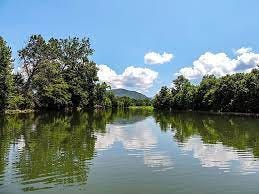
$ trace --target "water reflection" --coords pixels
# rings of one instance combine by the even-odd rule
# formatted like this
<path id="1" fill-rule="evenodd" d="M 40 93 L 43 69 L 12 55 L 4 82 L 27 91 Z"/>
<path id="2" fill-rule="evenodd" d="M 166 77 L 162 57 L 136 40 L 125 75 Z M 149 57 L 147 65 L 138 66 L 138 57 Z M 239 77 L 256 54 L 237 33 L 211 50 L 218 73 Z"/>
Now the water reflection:
<path id="1" fill-rule="evenodd" d="M 244 174 L 259 172 L 259 131 L 258 129 L 259 123 L 258 119 L 226 116 L 217 116 L 189 113 L 175 113 L 174 115 L 159 113 L 160 114 L 155 114 L 156 120 L 159 124 L 162 130 L 172 130 L 174 135 L 173 137 L 176 142 L 178 142 L 179 147 L 184 154 L 192 154 L 194 158 L 199 159 L 202 166 L 205 167 L 215 167 L 222 169 L 226 172 L 232 171 L 233 172 L 240 172 Z"/>
<path id="2" fill-rule="evenodd" d="M 16 116 L 8 116 L 4 118 L 4 127 L 2 128 L 1 145 L 5 150 L 4 152 L 1 148 L 1 158 L 5 158 L 1 168 L 3 172 L 0 174 L 6 174 L 5 178 L 11 176 L 11 179 L 19 180 L 22 186 L 24 191 L 41 189 L 53 187 L 54 185 L 85 184 L 87 180 L 87 176 L 89 169 L 89 163 L 85 162 L 86 161 L 92 159 L 94 155 L 95 138 L 91 130 L 93 122 L 88 122 L 91 118 L 89 114 L 82 114 L 79 118 L 77 114 L 68 115 L 56 114 L 43 114 L 39 116 L 35 115 L 28 115 L 20 117 Z M 8 180 L 12 182 L 14 180 Z"/>
<path id="3" fill-rule="evenodd" d="M 125 172 L 125 161 L 121 157 L 127 158 L 127 169 L 125 174 L 120 174 L 125 180 L 132 169 L 140 169 L 140 174 L 149 172 L 158 171 L 162 177 L 169 177 L 176 176 L 175 180 L 182 179 L 185 175 L 178 177 L 183 171 L 182 163 L 186 163 L 186 168 L 197 177 L 202 170 L 214 170 L 228 173 L 247 174 L 259 172 L 259 119 L 224 116 L 219 116 L 185 113 L 172 114 L 162 113 L 153 113 L 146 111 L 135 110 L 137 111 L 105 111 L 66 113 L 50 113 L 15 115 L 10 115 L 0 118 L 0 191 L 15 193 L 21 190 L 25 192 L 45 189 L 50 191 L 61 190 L 67 188 L 84 188 L 89 183 L 90 173 L 93 168 L 103 168 L 109 166 L 111 171 L 120 167 L 118 171 Z M 117 157 L 117 161 L 111 160 L 103 161 L 109 163 L 99 167 L 96 158 L 102 153 L 104 157 L 109 157 L 112 150 Z M 199 166 L 193 167 L 194 160 L 199 162 Z M 134 180 L 139 177 L 130 177 Z"/>
<path id="4" fill-rule="evenodd" d="M 192 151 L 193 157 L 199 159 L 203 167 L 217 167 L 224 170 L 225 172 L 229 172 L 231 170 L 235 171 L 239 171 L 245 174 L 248 173 L 254 173 L 259 171 L 259 160 L 254 158 L 253 152 L 247 151 L 241 151 L 231 147 L 225 147 L 222 143 L 210 144 L 205 144 L 200 137 L 193 136 L 184 143 L 180 144 L 181 149 L 185 152 L 188 151 Z"/>
<path id="5" fill-rule="evenodd" d="M 106 112 L 97 111 L 88 113 L 82 112 L 64 114 L 58 113 L 49 113 L 18 115 L 9 115 L 1 118 L 0 123 L 0 187 L 10 187 L 11 184 L 19 184 L 23 191 L 32 191 L 42 189 L 48 189 L 56 187 L 83 185 L 87 183 L 88 175 L 91 165 L 91 161 L 95 155 L 97 149 L 105 143 L 105 139 L 109 138 L 109 134 L 105 136 L 107 128 L 106 127 L 107 123 L 115 122 L 119 121 L 133 123 L 143 119 L 151 113 L 135 111 L 137 112 L 119 111 L 114 112 L 108 111 Z M 105 138 L 100 146 L 100 138 L 103 134 Z M 116 125 L 114 131 L 116 134 Z"/>
<path id="6" fill-rule="evenodd" d="M 172 159 L 164 152 L 160 150 L 157 150 L 158 146 L 158 140 L 156 135 L 153 129 L 149 124 L 148 119 L 143 120 L 145 121 L 139 121 L 135 123 L 124 123 L 126 122 L 120 123 L 117 119 L 117 121 L 107 125 L 107 130 L 105 134 L 96 133 L 97 140 L 95 146 L 97 150 L 104 150 L 111 149 L 115 143 L 121 143 L 124 149 L 135 152 L 129 155 L 142 156 L 144 164 L 150 167 L 156 168 L 157 167 L 161 168 L 164 167 L 172 167 Z"/>

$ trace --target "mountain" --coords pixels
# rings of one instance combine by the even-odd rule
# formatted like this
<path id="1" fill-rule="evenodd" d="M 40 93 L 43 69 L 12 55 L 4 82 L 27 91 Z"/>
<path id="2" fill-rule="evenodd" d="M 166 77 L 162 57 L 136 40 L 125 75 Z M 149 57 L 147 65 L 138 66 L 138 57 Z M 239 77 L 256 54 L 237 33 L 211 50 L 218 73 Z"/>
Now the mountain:
<path id="1" fill-rule="evenodd" d="M 135 99 L 147 99 L 148 97 L 143 94 L 140 93 L 135 91 L 132 91 L 124 89 L 112 89 L 111 91 L 113 92 L 115 96 L 123 97 L 124 96 L 129 97 Z"/>

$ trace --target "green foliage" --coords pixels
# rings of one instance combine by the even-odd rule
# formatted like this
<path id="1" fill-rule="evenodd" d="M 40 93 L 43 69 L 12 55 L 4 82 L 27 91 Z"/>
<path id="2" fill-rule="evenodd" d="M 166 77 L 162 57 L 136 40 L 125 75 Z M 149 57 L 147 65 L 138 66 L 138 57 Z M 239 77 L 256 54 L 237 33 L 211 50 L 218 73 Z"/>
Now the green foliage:
<path id="1" fill-rule="evenodd" d="M 116 97 L 115 101 L 116 99 L 117 103 L 116 101 L 116 107 L 119 108 L 128 108 L 132 106 L 139 107 L 147 106 L 151 106 L 152 104 L 151 100 L 147 98 L 145 99 L 135 99 L 128 97 L 124 96 L 122 97 Z"/>
<path id="2" fill-rule="evenodd" d="M 21 63 L 21 71 L 12 75 L 12 70 L 11 49 L 6 46 L 6 42 L 1 38 L 0 43 L 1 60 L 0 79 L 0 109 L 3 110 L 7 108 L 12 110 L 19 109 L 36 109 L 40 110 L 45 109 L 83 109 L 106 108 L 127 108 L 132 105 L 139 106 L 151 106 L 151 100 L 139 93 L 130 91 L 131 94 L 137 94 L 142 96 L 135 99 L 123 96 L 124 97 L 115 96 L 113 90 L 105 83 L 100 83 L 97 76 L 98 69 L 96 64 L 88 58 L 93 54 L 89 39 L 85 38 L 82 39 L 76 38 L 57 39 L 53 38 L 46 40 L 40 35 L 32 35 L 29 39 L 25 47 L 18 51 Z"/>
<path id="3" fill-rule="evenodd" d="M 162 87 L 158 94 L 155 96 L 154 100 L 154 104 L 153 104 L 155 108 L 160 109 L 170 109 L 171 103 L 171 99 L 172 99 L 170 90 L 165 86 L 163 87 Z"/>
<path id="4" fill-rule="evenodd" d="M 151 111 L 151 113 L 154 109 L 154 107 L 152 106 L 130 106 L 129 109 L 134 110 L 142 110 Z"/>
<path id="5" fill-rule="evenodd" d="M 171 97 L 172 107 L 173 109 L 184 110 L 192 109 L 193 108 L 194 100 L 196 92 L 196 87 L 189 82 L 189 80 L 188 80 L 182 76 L 180 76 L 175 80 L 173 81 L 174 87 L 171 91 Z M 169 106 L 170 108 L 170 105 Z"/>
<path id="6" fill-rule="evenodd" d="M 11 56 L 11 48 L 7 46 L 7 44 L 1 36 L 0 39 L 0 111 L 2 111 L 6 109 L 13 105 L 15 101 L 13 98 L 14 98 L 13 89 L 13 83 L 12 70 L 13 68 Z"/>
<path id="7" fill-rule="evenodd" d="M 23 91 L 23 99 L 26 99 L 27 104 L 22 106 L 43 109 L 41 108 L 56 109 L 71 108 L 75 109 L 80 108 L 93 108 L 95 98 L 94 93 L 97 80 L 98 82 L 97 71 L 97 67 L 95 63 L 89 60 L 89 56 L 93 53 L 93 49 L 91 49 L 89 39 L 84 38 L 82 39 L 77 38 L 57 39 L 52 38 L 47 41 L 40 35 L 34 35 L 30 37 L 29 41 L 25 47 L 18 52 L 22 63 L 22 66 L 24 85 L 18 88 Z"/>
<path id="8" fill-rule="evenodd" d="M 237 73 L 232 75 L 228 75 L 218 78 L 213 75 L 204 76 L 200 84 L 196 86 L 191 84 L 187 79 L 180 75 L 176 80 L 173 81 L 174 86 L 171 90 L 163 86 L 160 91 L 156 96 L 154 100 L 154 107 L 159 109 L 172 110 L 195 110 L 210 111 L 233 112 L 259 113 L 259 70 L 255 68 L 252 72 L 248 73 Z"/>
<path id="9" fill-rule="evenodd" d="M 112 105 L 112 103 L 108 96 L 106 96 L 108 85 L 105 83 L 98 83 L 95 88 L 94 94 L 95 98 L 95 104 L 100 106 L 103 107 L 111 107 Z"/>
<path id="10" fill-rule="evenodd" d="M 209 110 L 214 109 L 214 103 L 215 99 L 214 96 L 216 88 L 217 81 L 216 77 L 212 75 L 207 75 L 209 76 L 204 76 L 198 88 L 197 87 L 197 92 L 195 100 L 195 108 L 201 110 Z"/>
<path id="11" fill-rule="evenodd" d="M 105 103 L 105 107 L 117 108 L 118 104 L 117 98 L 115 96 L 109 89 L 108 91 L 106 91 Z"/>
<path id="12" fill-rule="evenodd" d="M 0 111 L 20 109 L 83 109 L 106 108 L 127 108 L 131 106 L 145 107 L 153 105 L 155 109 L 174 110 L 196 110 L 209 111 L 236 112 L 259 113 L 259 70 L 255 69 L 249 73 L 238 73 L 217 78 L 212 75 L 204 76 L 199 85 L 194 85 L 187 79 L 183 76 L 179 76 L 173 83 L 173 88 L 162 87 L 159 93 L 152 100 L 137 92 L 121 89 L 113 90 L 105 83 L 99 82 L 97 74 L 98 68 L 96 64 L 89 59 L 93 52 L 89 39 L 85 38 L 81 39 L 75 37 L 73 38 L 57 39 L 53 38 L 46 40 L 40 35 L 32 35 L 24 48 L 18 51 L 21 63 L 21 72 L 13 73 L 13 62 L 11 58 L 11 48 L 7 46 L 6 42 L 0 36 Z"/>
<path id="13" fill-rule="evenodd" d="M 125 97 L 117 97 L 117 106 L 120 108 L 127 108 L 132 105 L 132 103 L 131 98 L 127 97 L 123 96 Z"/>
<path id="14" fill-rule="evenodd" d="M 34 98 L 36 103 L 36 107 L 42 108 L 55 109 L 60 109 L 68 107 L 71 103 L 70 98 L 71 100 L 71 95 L 68 91 L 69 87 L 68 83 L 65 82 L 62 76 L 60 65 L 59 63 L 54 63 L 44 62 L 39 65 L 39 66 L 35 75 L 32 82 L 33 84 L 33 88 L 35 91 Z"/>

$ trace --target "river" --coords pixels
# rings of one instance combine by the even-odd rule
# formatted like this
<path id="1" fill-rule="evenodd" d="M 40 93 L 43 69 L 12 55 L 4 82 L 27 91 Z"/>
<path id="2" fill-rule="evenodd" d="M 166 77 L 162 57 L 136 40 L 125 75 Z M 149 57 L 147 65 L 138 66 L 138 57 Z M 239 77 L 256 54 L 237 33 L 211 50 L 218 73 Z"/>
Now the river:
<path id="1" fill-rule="evenodd" d="M 155 113 L 148 111 L 136 110 L 132 111 L 105 111 L 62 113 L 54 112 L 25 114 L 1 116 L 0 121 L 0 193 L 55 193 L 124 194 L 130 193 L 145 194 L 158 194 L 180 193 L 184 194 L 231 193 L 258 193 L 259 187 L 259 119 L 248 117 L 211 115 L 196 113 Z"/>

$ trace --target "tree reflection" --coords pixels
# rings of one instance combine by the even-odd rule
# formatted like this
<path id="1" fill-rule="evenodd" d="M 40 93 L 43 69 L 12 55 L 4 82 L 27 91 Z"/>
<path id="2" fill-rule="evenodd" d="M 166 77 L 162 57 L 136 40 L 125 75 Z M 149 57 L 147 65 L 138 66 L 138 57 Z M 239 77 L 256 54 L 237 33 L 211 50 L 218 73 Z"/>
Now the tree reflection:
<path id="1" fill-rule="evenodd" d="M 7 163 L 13 163 L 12 167 L 18 171 L 21 176 L 21 182 L 24 186 L 24 191 L 44 188 L 44 184 L 53 185 L 59 184 L 64 185 L 84 184 L 86 183 L 90 165 L 89 161 L 94 157 L 94 149 L 95 141 L 94 130 L 105 131 L 106 117 L 102 117 L 97 112 L 87 113 L 78 113 L 71 114 L 49 113 L 28 116 L 24 117 L 16 116 L 6 116 L 1 121 L 1 139 L 0 143 L 1 147 L 0 156 L 0 174 L 3 174 Z M 16 153 L 14 158 L 7 157 L 11 152 Z M 34 183 L 37 183 L 38 187 L 30 186 Z"/>
<path id="2" fill-rule="evenodd" d="M 54 112 L 14 115 L 10 115 L 1 117 L 0 124 L 0 185 L 4 183 L 1 177 L 5 177 L 5 171 L 10 171 L 7 173 L 13 173 L 18 174 L 19 181 L 22 185 L 24 191 L 47 189 L 56 185 L 65 186 L 70 186 L 86 184 L 91 164 L 90 161 L 94 157 L 95 153 L 96 133 L 105 133 L 107 123 L 116 122 L 135 122 L 143 119 L 152 113 L 147 113 L 139 111 L 100 111 L 84 112 L 62 113 Z M 11 168 L 7 167 L 8 163 Z"/>
<path id="3" fill-rule="evenodd" d="M 259 120 L 250 117 L 226 116 L 209 115 L 205 114 L 191 113 L 176 113 L 172 114 L 161 112 L 154 114 L 157 124 L 158 122 L 162 130 L 174 130 L 176 140 L 182 143 L 188 140 L 191 136 L 196 135 L 201 136 L 203 142 L 209 144 L 214 144 L 220 142 L 226 146 L 235 148 L 239 150 L 243 150 L 252 149 L 253 153 L 255 157 L 259 157 L 259 132 L 258 128 L 259 124 Z"/>

